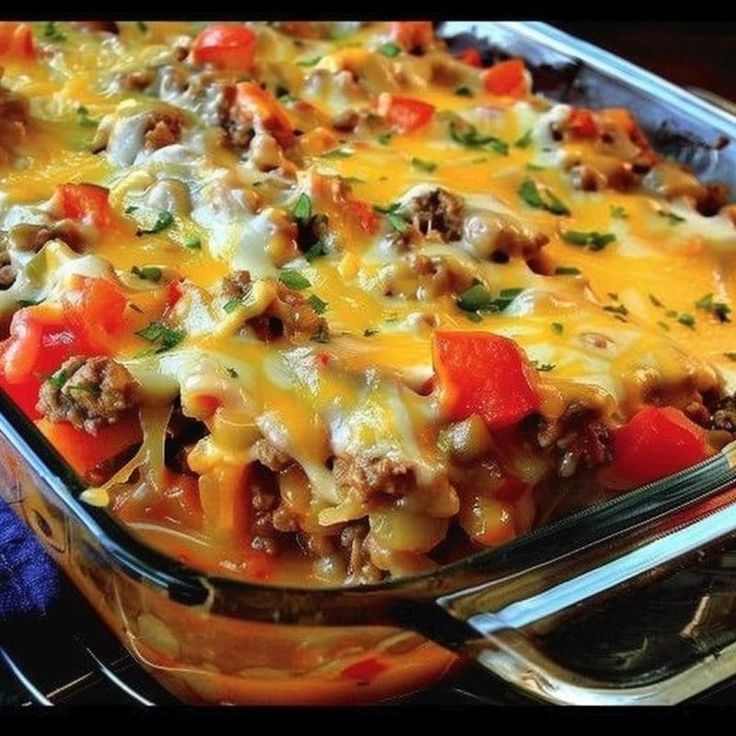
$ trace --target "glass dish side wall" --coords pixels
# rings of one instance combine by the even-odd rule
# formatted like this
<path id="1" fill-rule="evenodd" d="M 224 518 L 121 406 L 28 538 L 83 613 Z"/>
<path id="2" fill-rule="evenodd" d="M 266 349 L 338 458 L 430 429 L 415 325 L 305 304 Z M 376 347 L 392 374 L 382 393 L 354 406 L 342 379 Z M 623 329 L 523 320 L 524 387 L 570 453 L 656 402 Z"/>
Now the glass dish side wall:
<path id="1" fill-rule="evenodd" d="M 300 626 L 255 622 L 209 614 L 208 605 L 190 606 L 170 600 L 162 591 L 132 578 L 109 556 L 100 542 L 83 527 L 44 477 L 0 433 L 0 494 L 36 534 L 55 561 L 59 564 L 133 656 L 165 687 L 184 701 L 195 703 L 317 704 L 370 702 L 406 694 L 430 685 L 460 664 L 457 656 L 412 632 L 384 626 Z"/>

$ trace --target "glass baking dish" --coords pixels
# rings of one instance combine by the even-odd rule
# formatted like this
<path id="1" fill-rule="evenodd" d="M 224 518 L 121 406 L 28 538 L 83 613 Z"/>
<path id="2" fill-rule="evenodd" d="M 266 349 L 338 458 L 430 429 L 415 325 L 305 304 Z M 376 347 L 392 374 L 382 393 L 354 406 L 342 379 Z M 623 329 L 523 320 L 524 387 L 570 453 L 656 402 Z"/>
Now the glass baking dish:
<path id="1" fill-rule="evenodd" d="M 720 579 L 720 606 L 713 606 L 712 579 L 697 578 L 687 590 L 687 599 L 698 615 L 679 622 L 670 610 L 658 620 L 636 621 L 637 602 L 654 579 L 683 569 L 707 550 L 721 550 L 736 534 L 736 447 L 730 446 L 699 466 L 540 528 L 511 543 L 416 577 L 352 588 L 304 589 L 261 585 L 206 575 L 146 546 L 104 510 L 79 501 L 83 486 L 44 438 L 6 397 L 0 394 L 0 493 L 26 522 L 138 662 L 179 698 L 189 702 L 294 704 L 361 703 L 393 698 L 429 685 L 473 660 L 529 695 L 557 703 L 676 703 L 736 673 L 736 628 L 728 626 L 735 587 Z M 658 147 L 690 165 L 701 178 L 736 184 L 736 154 L 727 143 L 736 136 L 736 120 L 729 113 L 619 59 L 542 23 L 448 23 L 439 29 L 455 48 L 471 41 L 490 59 L 503 55 L 523 56 L 532 70 L 537 90 L 557 99 L 591 107 L 624 106 L 633 109 Z M 626 609 L 627 631 L 642 631 L 659 646 L 628 649 L 615 622 L 623 605 Z M 676 645 L 690 636 L 690 648 Z"/>

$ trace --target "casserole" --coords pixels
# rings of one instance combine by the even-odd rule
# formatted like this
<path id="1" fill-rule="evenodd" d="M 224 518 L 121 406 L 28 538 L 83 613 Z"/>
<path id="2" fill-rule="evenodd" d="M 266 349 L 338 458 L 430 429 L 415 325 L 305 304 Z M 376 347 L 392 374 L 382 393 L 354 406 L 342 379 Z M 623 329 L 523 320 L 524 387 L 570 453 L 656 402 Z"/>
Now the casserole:
<path id="1" fill-rule="evenodd" d="M 611 555 L 623 555 L 629 564 L 645 556 L 644 570 L 654 562 L 693 549 L 693 545 L 729 534 L 728 496 L 704 509 L 696 506 L 683 529 L 669 530 L 665 558 L 652 535 L 668 528 L 656 515 L 721 489 L 728 483 L 728 453 L 705 463 L 707 477 L 685 473 L 679 486 L 668 483 L 667 499 L 657 498 L 656 485 L 521 539 L 509 547 L 413 579 L 340 592 L 269 589 L 211 577 L 203 587 L 200 576 L 185 574 L 139 543 L 135 543 L 103 513 L 83 512 L 83 526 L 68 537 L 62 511 L 57 546 L 75 559 L 76 578 L 93 602 L 114 599 L 118 626 L 124 630 L 138 656 L 183 696 L 237 702 L 244 700 L 353 697 L 356 690 L 367 700 L 410 688 L 439 673 L 451 662 L 448 654 L 410 635 L 364 627 L 330 630 L 323 625 L 316 638 L 295 623 L 385 623 L 408 622 L 449 644 L 457 644 L 472 635 L 474 626 L 490 637 L 497 637 L 498 625 L 475 617 L 488 600 L 488 589 L 443 598 L 443 604 L 462 618 L 471 617 L 472 626 L 448 626 L 448 620 L 413 601 L 420 591 L 448 592 L 495 574 L 500 583 L 527 566 L 533 573 L 519 576 L 512 589 L 491 585 L 499 603 L 522 591 L 526 594 L 549 584 L 534 575 L 534 568 L 546 562 L 548 571 L 555 570 L 561 557 L 586 546 L 589 551 L 575 555 L 575 570 L 570 570 L 568 559 L 558 580 L 573 577 L 588 565 L 599 577 L 611 569 L 602 563 Z M 40 496 L 31 487 L 45 485 L 36 466 L 17 470 L 27 507 Z M 225 616 L 285 621 L 293 625 L 274 629 L 274 624 L 227 624 Z M 153 586 L 139 586 L 106 565 L 110 554 L 129 571 Z M 54 538 L 53 512 L 39 508 L 30 516 Z M 535 617 L 510 620 L 520 628 L 556 612 L 556 607 L 546 604 Z M 586 592 L 565 587 L 567 606 L 599 589 L 594 586 Z M 301 673 L 312 672 L 309 690 L 301 679 L 282 676 L 293 668 Z M 278 651 L 291 663 L 284 671 L 279 669 Z M 7 406 L 6 416 L 19 422 L 18 412 Z M 72 503 L 70 494 L 62 492 L 58 504 Z M 14 444 L 23 443 L 18 434 L 7 430 Z M 213 622 L 227 630 L 226 636 L 214 632 Z M 177 604 L 158 595 L 162 586 Z M 614 578 L 620 582 L 631 576 L 631 570 Z M 79 485 L 71 478 L 70 487 L 79 492 Z M 502 641 L 495 639 L 494 646 L 503 651 Z M 59 473 L 61 465 L 46 458 Z M 105 555 L 94 553 L 102 543 Z M 325 639 L 333 641 L 334 650 L 325 645 Z M 563 537 L 575 532 L 573 543 Z M 115 541 L 125 538 L 124 550 Z M 275 631 L 280 645 L 269 637 Z M 179 604 L 188 599 L 189 609 Z M 540 32 L 532 26 L 529 35 Z"/>

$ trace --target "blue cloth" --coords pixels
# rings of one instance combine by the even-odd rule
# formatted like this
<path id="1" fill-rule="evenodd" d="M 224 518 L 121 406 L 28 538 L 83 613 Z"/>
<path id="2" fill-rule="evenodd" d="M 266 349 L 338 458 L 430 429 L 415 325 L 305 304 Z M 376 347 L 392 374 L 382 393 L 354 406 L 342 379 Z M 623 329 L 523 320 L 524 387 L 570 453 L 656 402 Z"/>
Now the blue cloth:
<path id="1" fill-rule="evenodd" d="M 46 554 L 32 533 L 4 501 L 0 500 L 0 624 L 10 621 L 20 616 L 43 616 L 51 606 L 60 590 L 61 580 L 59 569 Z"/>

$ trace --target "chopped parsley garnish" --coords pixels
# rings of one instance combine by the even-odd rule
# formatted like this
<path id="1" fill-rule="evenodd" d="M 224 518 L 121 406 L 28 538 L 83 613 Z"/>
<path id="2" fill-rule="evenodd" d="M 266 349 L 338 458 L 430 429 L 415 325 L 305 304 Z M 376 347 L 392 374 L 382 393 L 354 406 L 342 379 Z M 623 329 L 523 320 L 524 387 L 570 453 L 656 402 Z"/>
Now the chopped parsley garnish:
<path id="1" fill-rule="evenodd" d="M 586 232 L 567 230 L 561 234 L 564 241 L 577 246 L 584 247 L 592 251 L 598 251 L 602 250 L 609 244 L 616 241 L 616 236 L 611 233 L 600 233 L 596 231 Z"/>
<path id="2" fill-rule="evenodd" d="M 618 315 L 627 316 L 629 313 L 629 311 L 625 305 L 620 304 L 618 305 L 608 305 L 604 307 L 604 310 Z"/>
<path id="3" fill-rule="evenodd" d="M 319 257 L 326 255 L 328 251 L 326 245 L 323 240 L 320 239 L 315 242 L 304 254 L 305 259 L 310 262 L 314 260 Z"/>
<path id="4" fill-rule="evenodd" d="M 724 352 L 723 355 L 727 358 L 732 361 L 736 361 L 736 352 Z"/>
<path id="5" fill-rule="evenodd" d="M 668 332 L 671 330 L 670 326 L 666 323 L 663 321 L 658 321 L 657 324 L 663 329 Z"/>
<path id="6" fill-rule="evenodd" d="M 378 135 L 376 139 L 379 144 L 384 145 L 388 145 L 392 137 L 392 133 L 385 132 L 387 133 L 382 133 Z"/>
<path id="7" fill-rule="evenodd" d="M 68 372 L 64 369 L 60 369 L 46 379 L 47 381 L 53 388 L 60 389 L 64 386 L 67 381 L 69 377 Z"/>
<path id="8" fill-rule="evenodd" d="M 403 234 L 408 230 L 409 224 L 405 219 L 395 212 L 390 211 L 385 214 L 392 228 L 396 231 Z"/>
<path id="9" fill-rule="evenodd" d="M 139 209 L 138 208 L 138 207 L 134 205 L 130 205 L 125 208 L 124 213 L 127 215 L 132 214 Z"/>
<path id="10" fill-rule="evenodd" d="M 237 371 L 233 368 L 229 366 L 226 370 L 227 372 L 230 377 L 235 379 L 239 377 L 239 375 Z"/>
<path id="11" fill-rule="evenodd" d="M 514 146 L 518 148 L 524 149 L 530 146 L 532 142 L 532 129 L 528 129 L 527 131 L 514 142 Z"/>
<path id="12" fill-rule="evenodd" d="M 353 155 L 353 153 L 342 148 L 338 148 L 326 152 L 321 154 L 321 158 L 334 159 L 342 159 L 347 158 Z"/>
<path id="13" fill-rule="evenodd" d="M 89 112 L 87 107 L 83 105 L 79 105 L 77 109 L 78 121 L 79 125 L 83 127 L 96 127 L 99 125 L 99 121 L 94 119 L 89 116 Z"/>
<path id="14" fill-rule="evenodd" d="M 562 334 L 564 330 L 564 326 L 563 323 L 557 322 L 552 322 L 551 324 L 551 328 L 554 333 L 558 335 Z"/>
<path id="15" fill-rule="evenodd" d="M 19 299 L 15 301 L 17 306 L 23 308 L 23 307 L 36 306 L 39 304 L 43 303 L 44 299 L 38 300 L 39 301 L 28 299 Z"/>
<path id="16" fill-rule="evenodd" d="M 304 67 L 310 67 L 315 65 L 321 60 L 322 56 L 320 54 L 305 60 L 298 61 L 297 64 Z"/>
<path id="17" fill-rule="evenodd" d="M 193 250 L 197 250 L 201 249 L 201 238 L 195 235 L 191 235 L 186 237 L 184 241 L 184 245 L 189 249 Z"/>
<path id="18" fill-rule="evenodd" d="M 544 209 L 555 215 L 571 215 L 569 208 L 556 197 L 550 190 L 545 189 L 544 198 L 536 184 L 531 178 L 525 178 L 519 186 L 518 193 L 520 198 L 530 206 L 536 209 Z"/>
<path id="19" fill-rule="evenodd" d="M 537 371 L 542 372 L 548 372 L 553 370 L 556 366 L 555 364 L 547 363 L 540 363 L 535 360 L 530 361 Z"/>
<path id="20" fill-rule="evenodd" d="M 527 171 L 541 171 L 545 170 L 545 167 L 532 163 L 527 163 L 525 167 Z"/>
<path id="21" fill-rule="evenodd" d="M 670 211 L 662 210 L 657 211 L 657 215 L 668 220 L 670 225 L 676 225 L 686 221 L 686 219 Z"/>
<path id="22" fill-rule="evenodd" d="M 369 337 L 375 335 L 379 333 L 379 329 L 375 328 L 366 328 L 363 333 L 364 337 Z"/>
<path id="23" fill-rule="evenodd" d="M 173 348 L 183 341 L 187 335 L 185 329 L 174 329 L 169 327 L 158 321 L 153 321 L 146 327 L 135 334 L 152 343 L 158 343 L 158 347 L 153 351 L 156 353 L 161 353 Z"/>
<path id="24" fill-rule="evenodd" d="M 618 301 L 619 299 L 618 293 L 614 292 L 608 292 L 608 294 L 606 295 L 610 296 L 608 297 L 615 301 Z"/>
<path id="25" fill-rule="evenodd" d="M 279 280 L 291 289 L 298 290 L 302 290 L 311 287 L 311 282 L 298 271 L 291 269 L 280 272 Z"/>
<path id="26" fill-rule="evenodd" d="M 615 219 L 628 219 L 629 216 L 626 210 L 621 206 L 615 205 L 611 205 L 610 210 L 610 216 Z"/>
<path id="27" fill-rule="evenodd" d="M 52 21 L 45 22 L 43 33 L 44 37 L 50 41 L 57 42 L 64 42 L 66 39 L 66 35 L 57 27 L 56 23 Z"/>
<path id="28" fill-rule="evenodd" d="M 474 97 L 474 92 L 469 86 L 464 85 L 457 88 L 454 93 L 456 96 L 465 97 Z"/>
<path id="29" fill-rule="evenodd" d="M 148 30 L 148 25 L 143 21 L 139 20 L 135 22 L 138 29 L 141 33 L 146 33 Z"/>
<path id="30" fill-rule="evenodd" d="M 694 329 L 695 323 L 695 319 L 693 315 L 688 313 L 682 313 L 678 316 L 677 320 L 679 323 Z"/>
<path id="31" fill-rule="evenodd" d="M 308 220 L 311 216 L 312 210 L 310 197 L 306 193 L 302 193 L 297 200 L 292 212 L 295 219 L 300 220 Z"/>
<path id="32" fill-rule="evenodd" d="M 277 97 L 277 101 L 282 104 L 286 104 L 294 102 L 298 99 L 286 91 Z"/>
<path id="33" fill-rule="evenodd" d="M 328 307 L 328 303 L 324 301 L 314 294 L 311 294 L 307 300 L 312 307 L 315 312 L 320 315 L 324 313 Z"/>
<path id="34" fill-rule="evenodd" d="M 163 231 L 170 227 L 174 222 L 174 216 L 169 211 L 161 211 L 158 216 L 157 219 L 152 227 L 148 229 L 141 228 L 139 227 L 136 234 L 140 236 L 146 234 L 155 234 Z"/>
<path id="35" fill-rule="evenodd" d="M 415 157 L 411 158 L 411 165 L 416 168 L 427 173 L 431 173 L 436 170 L 437 166 L 435 162 L 425 160 Z"/>
<path id="36" fill-rule="evenodd" d="M 699 299 L 695 303 L 695 307 L 712 314 L 721 322 L 731 322 L 730 317 L 728 316 L 732 309 L 726 303 L 713 301 L 713 294 L 709 293 Z"/>
<path id="37" fill-rule="evenodd" d="M 226 302 L 223 307 L 224 311 L 228 314 L 230 314 L 237 310 L 243 304 L 242 300 L 238 298 L 234 298 Z"/>
<path id="38" fill-rule="evenodd" d="M 145 266 L 141 268 L 137 266 L 133 266 L 130 272 L 142 279 L 156 283 L 160 282 L 163 275 L 163 272 L 161 268 L 156 266 Z"/>
<path id="39" fill-rule="evenodd" d="M 101 395 L 101 390 L 100 386 L 95 385 L 86 383 L 80 383 L 67 386 L 67 391 L 71 392 L 75 391 L 84 393 L 88 393 L 97 396 Z"/>
<path id="40" fill-rule="evenodd" d="M 648 294 L 650 301 L 654 306 L 659 308 L 664 307 L 664 304 L 654 295 L 650 293 Z"/>
<path id="41" fill-rule="evenodd" d="M 555 268 L 555 275 L 580 275 L 581 271 L 577 267 L 567 266 L 559 266 Z"/>
<path id="42" fill-rule="evenodd" d="M 453 140 L 463 146 L 470 148 L 488 148 L 496 153 L 500 155 L 508 155 L 509 144 L 494 136 L 481 134 L 474 125 L 469 124 L 465 130 L 461 130 L 454 120 L 450 124 L 450 133 Z"/>
<path id="43" fill-rule="evenodd" d="M 393 58 L 399 55 L 401 51 L 401 49 L 398 45 L 393 42 L 387 42 L 378 47 L 378 52 L 389 58 Z"/>
<path id="44" fill-rule="evenodd" d="M 494 298 L 486 287 L 480 283 L 476 283 L 457 296 L 457 306 L 464 311 L 473 313 L 482 312 L 503 312 L 524 289 L 519 288 L 514 288 L 504 289 L 499 292 L 498 296 Z"/>

